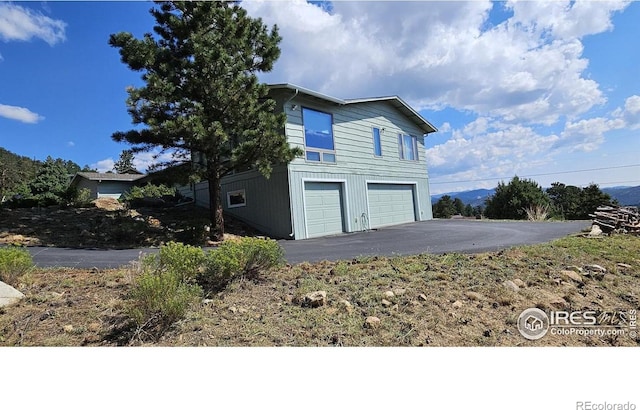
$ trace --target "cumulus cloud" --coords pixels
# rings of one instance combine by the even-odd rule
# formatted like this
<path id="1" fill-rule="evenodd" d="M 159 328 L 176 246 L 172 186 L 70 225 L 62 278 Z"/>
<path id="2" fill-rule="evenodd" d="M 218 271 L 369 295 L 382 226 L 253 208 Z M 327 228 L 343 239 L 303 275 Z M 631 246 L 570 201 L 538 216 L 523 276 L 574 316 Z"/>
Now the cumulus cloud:
<path id="1" fill-rule="evenodd" d="M 640 128 L 640 96 L 636 95 L 628 97 L 625 101 L 624 108 L 619 108 L 615 111 L 613 115 L 617 118 L 623 121 L 625 125 L 631 129 L 636 129 Z"/>
<path id="2" fill-rule="evenodd" d="M 115 163 L 113 159 L 114 158 L 108 158 L 99 161 L 90 165 L 91 168 L 95 169 L 99 172 L 105 173 L 103 172 L 113 171 L 113 168 Z"/>
<path id="3" fill-rule="evenodd" d="M 250 14 L 261 17 L 268 24 L 278 24 L 282 37 L 282 53 L 273 73 L 263 77 L 267 82 L 291 82 L 344 98 L 398 94 L 418 109 L 438 109 L 447 107 L 474 112 L 481 116 L 500 116 L 506 121 L 551 125 L 564 116 L 574 118 L 607 101 L 597 82 L 584 75 L 589 62 L 583 56 L 582 37 L 612 29 L 611 16 L 629 5 L 628 1 L 606 2 L 509 2 L 505 8 L 514 14 L 499 24 L 489 24 L 489 14 L 493 7 L 505 7 L 502 3 L 486 1 L 452 2 L 335 2 L 330 12 L 301 0 L 291 0 L 284 8 L 282 2 L 256 0 L 242 2 Z"/>
<path id="4" fill-rule="evenodd" d="M 133 162 L 135 168 L 140 171 L 145 172 L 155 165 L 172 161 L 174 158 L 174 154 L 170 152 L 165 152 L 160 155 L 158 150 L 154 150 L 156 151 L 143 152 L 135 154 Z"/>
<path id="5" fill-rule="evenodd" d="M 2 117 L 30 124 L 34 124 L 44 119 L 45 118 L 38 114 L 33 112 L 26 108 L 17 106 L 8 105 L 0 104 L 0 117 Z"/>
<path id="6" fill-rule="evenodd" d="M 0 3 L 0 39 L 7 41 L 28 41 L 34 38 L 38 38 L 46 42 L 51 45 L 64 41 L 66 38 L 65 33 L 66 23 L 60 20 L 53 19 L 39 12 L 11 3 Z"/>

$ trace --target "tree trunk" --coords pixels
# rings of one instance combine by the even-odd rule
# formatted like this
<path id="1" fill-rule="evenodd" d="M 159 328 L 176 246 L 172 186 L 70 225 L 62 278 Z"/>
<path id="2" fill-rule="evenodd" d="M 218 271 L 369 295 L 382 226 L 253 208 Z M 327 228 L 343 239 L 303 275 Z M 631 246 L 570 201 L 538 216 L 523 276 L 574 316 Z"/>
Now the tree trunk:
<path id="1" fill-rule="evenodd" d="M 220 199 L 220 179 L 216 171 L 209 172 L 208 182 L 210 218 L 211 224 L 210 239 L 214 241 L 222 241 L 224 236 L 224 221 L 222 207 Z"/>

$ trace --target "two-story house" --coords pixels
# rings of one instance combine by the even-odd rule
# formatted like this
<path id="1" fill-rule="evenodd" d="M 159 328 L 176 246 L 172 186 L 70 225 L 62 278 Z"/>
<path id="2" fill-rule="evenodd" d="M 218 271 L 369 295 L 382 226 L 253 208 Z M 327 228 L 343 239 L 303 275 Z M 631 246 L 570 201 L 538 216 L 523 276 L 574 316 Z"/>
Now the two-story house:
<path id="1" fill-rule="evenodd" d="M 266 179 L 257 171 L 240 172 L 223 178 L 221 185 L 223 210 L 276 238 L 304 239 L 348 232 L 362 231 L 390 225 L 431 219 L 432 215 L 427 168 L 424 152 L 424 136 L 437 131 L 435 127 L 397 96 L 389 97 L 343 100 L 290 84 L 270 85 L 271 96 L 277 103 L 277 109 L 287 114 L 285 132 L 289 143 L 304 149 L 304 157 L 294 159 L 290 164 L 275 167 L 270 178 Z M 207 184 L 199 184 L 191 188 L 198 204 L 208 206 Z"/>

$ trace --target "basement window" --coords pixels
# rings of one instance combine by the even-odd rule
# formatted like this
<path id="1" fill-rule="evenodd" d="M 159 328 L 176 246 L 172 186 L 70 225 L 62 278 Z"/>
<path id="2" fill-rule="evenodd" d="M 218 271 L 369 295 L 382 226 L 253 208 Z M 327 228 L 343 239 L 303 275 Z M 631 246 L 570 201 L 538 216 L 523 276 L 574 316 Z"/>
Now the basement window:
<path id="1" fill-rule="evenodd" d="M 231 191 L 227 192 L 227 204 L 228 208 L 233 208 L 242 207 L 246 206 L 246 199 L 245 190 L 244 189 L 240 190 Z"/>

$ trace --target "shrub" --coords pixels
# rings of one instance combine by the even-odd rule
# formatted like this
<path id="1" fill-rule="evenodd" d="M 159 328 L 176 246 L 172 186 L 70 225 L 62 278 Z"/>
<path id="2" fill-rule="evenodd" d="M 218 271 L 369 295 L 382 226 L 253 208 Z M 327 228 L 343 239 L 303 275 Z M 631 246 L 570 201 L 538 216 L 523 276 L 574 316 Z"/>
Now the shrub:
<path id="1" fill-rule="evenodd" d="M 130 295 L 130 301 L 127 311 L 130 318 L 134 320 L 139 330 L 146 330 L 155 331 L 160 334 L 166 330 L 170 325 L 184 317 L 188 309 L 201 295 L 202 291 L 199 286 L 186 283 L 181 281 L 180 277 L 169 271 L 152 271 L 144 271 L 136 280 Z"/>
<path id="2" fill-rule="evenodd" d="M 261 272 L 283 264 L 284 258 L 283 250 L 277 242 L 269 239 L 253 238 L 244 238 L 238 241 L 227 241 L 207 254 L 204 263 L 204 269 L 197 281 L 207 290 L 217 291 L 225 287 L 232 281 L 241 278 L 256 279 Z"/>
<path id="3" fill-rule="evenodd" d="M 143 186 L 135 186 L 131 188 L 128 192 L 123 195 L 123 200 L 128 201 L 137 200 L 145 198 L 161 198 L 165 196 L 174 196 L 176 193 L 176 189 L 165 185 L 156 185 L 149 183 Z"/>
<path id="4" fill-rule="evenodd" d="M 549 213 L 549 205 L 537 205 L 525 209 L 526 214 L 529 221 L 544 221 L 548 219 Z"/>
<path id="5" fill-rule="evenodd" d="M 17 285 L 18 279 L 34 266 L 31 256 L 27 250 L 20 248 L 11 246 L 9 247 L 0 248 L 0 280 L 12 286 Z"/>
<path id="6" fill-rule="evenodd" d="M 72 205 L 78 207 L 88 207 L 92 201 L 91 190 L 87 188 L 83 188 L 79 190 L 70 193 L 72 200 Z"/>
<path id="7" fill-rule="evenodd" d="M 158 254 L 148 255 L 141 260 L 140 267 L 141 273 L 134 282 L 134 286 L 130 294 L 130 301 L 127 314 L 136 324 L 139 330 L 154 330 L 160 334 L 176 321 L 184 317 L 190 305 L 196 301 L 202 294 L 202 290 L 197 284 L 193 283 L 204 261 L 204 252 L 200 248 L 173 242 L 171 242 L 161 247 Z"/>

